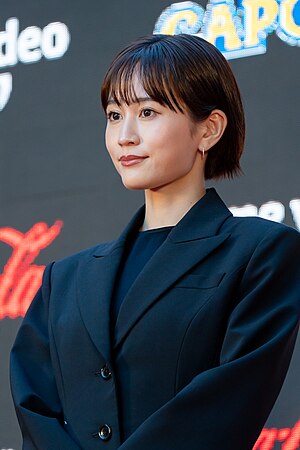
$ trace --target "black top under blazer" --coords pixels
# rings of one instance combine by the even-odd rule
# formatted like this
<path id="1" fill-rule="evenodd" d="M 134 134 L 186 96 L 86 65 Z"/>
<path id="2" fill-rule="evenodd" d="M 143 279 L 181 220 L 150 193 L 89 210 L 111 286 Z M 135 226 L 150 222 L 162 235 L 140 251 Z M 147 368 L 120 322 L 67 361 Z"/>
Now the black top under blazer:
<path id="1" fill-rule="evenodd" d="M 119 311 L 113 336 L 110 335 L 109 310 L 112 293 L 126 241 L 144 223 L 145 207 L 140 208 L 117 240 L 99 245 L 48 265 L 45 270 L 42 285 L 31 305 L 18 333 L 11 355 L 11 386 L 24 441 L 23 450 L 251 450 L 276 400 L 287 371 L 296 339 L 300 313 L 300 234 L 290 227 L 258 218 L 234 218 L 214 189 L 210 189 L 186 214 L 171 231 L 164 242 L 142 270 L 126 295 Z"/>

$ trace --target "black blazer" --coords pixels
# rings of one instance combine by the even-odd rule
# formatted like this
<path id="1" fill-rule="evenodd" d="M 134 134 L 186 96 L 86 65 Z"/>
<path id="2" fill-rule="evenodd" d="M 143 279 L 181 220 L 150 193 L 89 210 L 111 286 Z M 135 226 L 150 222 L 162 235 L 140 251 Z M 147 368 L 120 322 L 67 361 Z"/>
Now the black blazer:
<path id="1" fill-rule="evenodd" d="M 165 241 L 145 266 L 125 297 L 119 312 L 113 337 L 110 333 L 109 310 L 113 285 L 118 282 L 117 271 L 126 242 L 143 221 L 145 210 L 142 206 L 117 240 L 96 246 L 49 265 L 45 269 L 42 286 L 29 309 L 18 334 L 11 355 L 11 384 L 18 418 L 24 435 L 24 450 L 116 450 L 251 450 L 270 412 L 284 380 L 296 339 L 300 312 L 300 234 L 295 230 L 283 225 L 257 218 L 234 218 L 213 188 L 187 212 L 172 230 Z"/>

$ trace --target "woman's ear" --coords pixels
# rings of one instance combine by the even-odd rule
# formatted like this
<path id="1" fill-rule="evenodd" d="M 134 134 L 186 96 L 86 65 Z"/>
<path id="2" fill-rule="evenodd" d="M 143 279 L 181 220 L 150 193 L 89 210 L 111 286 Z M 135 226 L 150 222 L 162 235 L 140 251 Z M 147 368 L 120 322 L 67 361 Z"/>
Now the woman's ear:
<path id="1" fill-rule="evenodd" d="M 212 147 L 220 140 L 224 132 L 227 125 L 227 117 L 225 113 L 218 109 L 214 109 L 210 114 L 208 118 L 204 120 L 201 124 L 204 131 L 202 135 L 201 140 L 199 143 L 199 149 L 205 149 L 205 151 L 209 150 Z"/>

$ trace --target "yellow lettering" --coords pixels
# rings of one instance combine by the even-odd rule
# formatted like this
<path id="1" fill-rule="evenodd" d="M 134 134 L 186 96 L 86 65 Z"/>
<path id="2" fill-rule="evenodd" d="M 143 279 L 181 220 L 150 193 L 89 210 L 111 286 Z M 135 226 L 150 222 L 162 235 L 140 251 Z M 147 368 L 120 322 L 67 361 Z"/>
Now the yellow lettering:
<path id="1" fill-rule="evenodd" d="M 259 45 L 260 41 L 259 35 L 264 32 L 267 33 L 266 29 L 272 25 L 273 25 L 278 13 L 278 5 L 276 0 L 244 0 L 243 4 L 245 11 L 245 34 L 244 47 L 251 47 Z M 260 13 L 261 8 L 263 9 L 263 13 L 260 17 Z"/>
<path id="2" fill-rule="evenodd" d="M 162 27 L 160 33 L 164 34 L 168 34 L 172 35 L 176 33 L 176 28 L 178 24 L 181 21 L 185 21 L 189 27 L 195 25 L 198 19 L 198 16 L 196 12 L 189 10 L 184 10 L 182 11 L 177 11 L 170 16 L 166 22 Z"/>
<path id="3" fill-rule="evenodd" d="M 282 0 L 280 6 L 280 27 L 289 35 L 293 37 L 300 38 L 300 26 L 296 24 L 293 18 L 293 11 L 294 7 L 298 0 Z"/>
<path id="4" fill-rule="evenodd" d="M 219 37 L 224 37 L 224 44 L 225 50 L 234 50 L 239 49 L 242 45 L 241 39 L 239 37 L 236 30 L 232 15 L 227 4 L 213 4 L 209 5 L 210 10 L 205 16 L 205 25 L 202 30 L 206 40 L 210 42 L 215 45 L 216 39 Z"/>

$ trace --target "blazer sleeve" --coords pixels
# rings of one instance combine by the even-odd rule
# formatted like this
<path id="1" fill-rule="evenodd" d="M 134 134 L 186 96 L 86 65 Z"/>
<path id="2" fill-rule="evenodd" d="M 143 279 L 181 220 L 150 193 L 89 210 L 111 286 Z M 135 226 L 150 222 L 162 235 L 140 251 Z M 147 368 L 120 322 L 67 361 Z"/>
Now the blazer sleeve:
<path id="1" fill-rule="evenodd" d="M 63 423 L 63 414 L 53 372 L 49 347 L 48 326 L 48 306 L 50 291 L 50 280 L 51 264 L 44 271 L 42 285 L 30 306 L 18 333 L 11 353 L 10 376 L 12 393 L 18 419 L 23 437 L 23 450 L 53 450 L 54 448 L 68 450 L 81 450 L 64 430 Z"/>
<path id="2" fill-rule="evenodd" d="M 279 393 L 289 365 L 296 339 L 300 312 L 300 294 L 299 290 L 300 268 L 300 235 L 296 230 L 276 224 L 258 244 L 244 271 L 238 291 L 237 301 L 229 319 L 220 355 L 218 366 L 200 373 L 173 398 L 145 420 L 118 449 L 123 450 L 164 450 L 168 449 L 211 450 L 251 450 L 262 429 Z"/>

